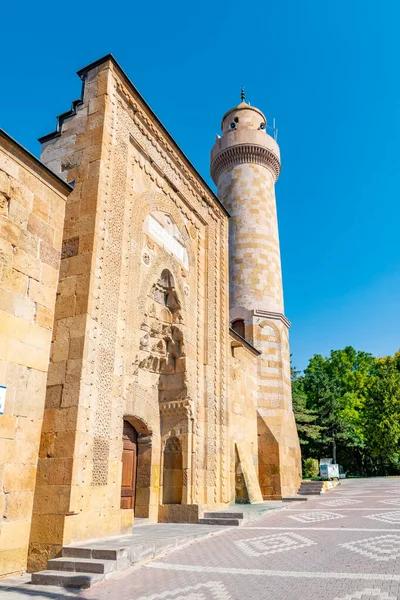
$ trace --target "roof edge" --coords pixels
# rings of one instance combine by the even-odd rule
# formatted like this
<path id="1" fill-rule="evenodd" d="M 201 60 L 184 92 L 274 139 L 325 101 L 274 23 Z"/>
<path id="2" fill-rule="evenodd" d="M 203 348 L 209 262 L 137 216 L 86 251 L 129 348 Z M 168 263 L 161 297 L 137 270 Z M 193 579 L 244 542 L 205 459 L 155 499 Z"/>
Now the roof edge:
<path id="1" fill-rule="evenodd" d="M 116 68 L 127 85 L 138 98 L 150 115 L 161 129 L 169 141 L 177 150 L 199 181 L 206 189 L 220 209 L 230 218 L 230 214 L 218 198 L 215 193 L 197 170 L 166 128 L 137 89 L 113 55 L 110 53 L 91 63 L 76 72 L 82 81 L 82 90 L 80 99 L 73 102 L 70 111 L 63 113 L 57 117 L 57 127 L 55 131 L 39 138 L 39 142 L 43 143 L 61 135 L 62 121 L 66 118 L 76 113 L 76 107 L 83 102 L 86 74 L 93 69 L 109 61 L 111 61 Z"/>
<path id="2" fill-rule="evenodd" d="M 245 339 L 234 330 L 230 327 L 229 332 L 232 338 L 244 345 L 251 353 L 257 356 L 261 355 L 262 353 L 261 351 L 257 349 Z"/>
<path id="3" fill-rule="evenodd" d="M 21 153 L 43 171 L 47 177 L 49 177 L 69 193 L 73 191 L 73 187 L 62 179 L 50 169 L 39 159 L 11 136 L 4 130 L 0 128 L 0 137 L 4 138 L 7 142 L 16 147 L 20 153 Z"/>

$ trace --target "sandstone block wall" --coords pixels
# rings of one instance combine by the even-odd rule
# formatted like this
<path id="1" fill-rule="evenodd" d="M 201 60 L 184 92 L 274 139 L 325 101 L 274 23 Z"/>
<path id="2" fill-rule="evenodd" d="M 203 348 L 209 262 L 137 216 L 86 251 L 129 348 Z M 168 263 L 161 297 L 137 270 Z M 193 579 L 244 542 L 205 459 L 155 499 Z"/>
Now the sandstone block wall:
<path id="1" fill-rule="evenodd" d="M 76 183 L 67 203 L 51 359 L 42 432 L 30 550 L 30 570 L 44 567 L 47 558 L 56 555 L 63 545 L 73 541 L 128 532 L 132 526 L 134 511 L 120 509 L 123 419 L 129 421 L 139 434 L 136 514 L 166 520 L 192 519 L 201 507 L 222 505 L 230 501 L 227 386 L 228 349 L 228 216 L 111 58 L 87 67 L 80 75 L 84 81 L 84 96 L 61 126 L 61 135 L 50 136 L 43 141 L 42 160 L 59 175 Z M 163 455 L 168 438 L 177 438 L 182 451 L 182 505 L 163 505 Z"/>
<path id="2" fill-rule="evenodd" d="M 259 477 L 262 494 L 264 499 L 277 499 L 297 493 L 301 480 L 301 457 L 297 429 L 292 408 L 290 370 L 290 354 L 288 334 L 288 323 L 282 315 L 272 315 L 259 310 L 253 315 L 251 328 L 255 346 L 262 352 L 258 366 L 258 417 L 259 449 Z"/>
<path id="3" fill-rule="evenodd" d="M 231 333 L 231 346 L 229 392 L 230 407 L 231 495 L 230 502 L 250 503 L 263 501 L 258 476 L 258 434 L 257 423 L 258 389 L 257 364 L 259 357 L 259 352 L 240 340 L 237 335 Z"/>
<path id="4" fill-rule="evenodd" d="M 42 421 L 50 350 L 66 198 L 71 189 L 51 174 L 31 155 L 0 131 L 0 385 L 7 387 L 4 414 L 0 414 L 0 576 L 22 571 L 26 568 L 36 474 L 37 459 Z"/>

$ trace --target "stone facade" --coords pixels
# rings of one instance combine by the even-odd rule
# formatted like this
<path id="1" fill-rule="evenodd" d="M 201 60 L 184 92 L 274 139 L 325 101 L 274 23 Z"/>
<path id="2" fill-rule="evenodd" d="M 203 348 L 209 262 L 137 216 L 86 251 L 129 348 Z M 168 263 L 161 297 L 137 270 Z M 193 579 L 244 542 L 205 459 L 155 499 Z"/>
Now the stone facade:
<path id="1" fill-rule="evenodd" d="M 36 159 L 0 130 L 0 385 L 6 387 L 4 409 L 0 413 L 0 575 L 24 571 L 26 567 L 40 434 L 42 423 L 60 257 L 66 198 L 71 189 L 50 172 Z"/>
<path id="2" fill-rule="evenodd" d="M 200 508 L 226 504 L 230 498 L 227 399 L 228 341 L 228 220 L 224 209 L 200 179 L 129 83 L 114 61 L 108 60 L 79 73 L 84 82 L 84 95 L 74 114 L 63 121 L 61 134 L 43 140 L 42 161 L 75 186 L 67 201 L 62 257 L 55 319 L 52 360 L 50 365 L 31 540 L 31 570 L 43 566 L 47 557 L 56 555 L 62 545 L 76 540 L 131 531 L 134 512 L 120 509 L 121 456 L 123 419 L 128 420 L 139 434 L 136 514 L 158 520 L 197 520 Z M 169 438 L 177 438 L 182 454 L 182 503 L 163 503 L 164 449 Z"/>
<path id="3" fill-rule="evenodd" d="M 63 217 L 62 250 L 54 317 L 49 314 L 49 327 L 53 326 L 51 357 L 43 365 L 48 373 L 43 419 L 38 414 L 37 437 L 41 433 L 33 507 L 27 513 L 27 532 L 31 520 L 28 569 L 39 570 L 69 542 L 130 532 L 135 516 L 163 522 L 196 522 L 206 509 L 226 507 L 230 502 L 255 502 L 293 492 L 299 482 L 292 455 L 297 440 L 291 411 L 287 322 L 283 314 L 279 251 L 272 175 L 269 179 L 252 164 L 242 164 L 232 177 L 242 178 L 241 187 L 260 185 L 266 197 L 270 194 L 270 208 L 266 215 L 244 192 L 242 206 L 250 211 L 246 223 L 256 220 L 262 237 L 269 230 L 275 246 L 249 247 L 250 254 L 260 252 L 260 269 L 254 273 L 243 270 L 248 256 L 232 243 L 233 236 L 245 235 L 243 246 L 249 243 L 248 233 L 236 231 L 235 202 L 220 202 L 181 151 L 110 55 L 77 73 L 83 82 L 82 98 L 57 120 L 57 131 L 42 138 L 41 169 L 52 169 L 55 181 L 69 182 L 74 189 L 68 196 Z M 249 296 L 253 287 L 259 301 L 254 307 L 237 298 L 240 286 Z M 242 336 L 228 328 L 235 317 L 246 320 Z M 223 163 L 217 165 L 229 189 L 232 174 Z M 228 204 L 234 215 L 228 229 Z M 266 293 L 276 304 L 263 304 Z"/>

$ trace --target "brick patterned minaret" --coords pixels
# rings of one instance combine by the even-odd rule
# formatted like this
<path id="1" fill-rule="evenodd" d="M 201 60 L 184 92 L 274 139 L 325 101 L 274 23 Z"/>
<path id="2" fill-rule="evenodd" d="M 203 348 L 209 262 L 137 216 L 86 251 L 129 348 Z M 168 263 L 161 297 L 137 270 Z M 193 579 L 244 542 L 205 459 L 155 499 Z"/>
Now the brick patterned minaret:
<path id="1" fill-rule="evenodd" d="M 275 193 L 275 184 L 280 174 L 280 151 L 275 139 L 266 133 L 267 125 L 264 113 L 243 101 L 238 106 L 228 111 L 222 119 L 222 136 L 218 138 L 211 152 L 211 175 L 218 188 L 218 196 L 231 215 L 229 227 L 230 273 L 230 318 L 234 328 L 238 320 L 244 322 L 244 336 L 261 351 L 258 372 L 258 405 L 259 475 L 261 490 L 264 498 L 281 497 L 296 493 L 301 479 L 300 448 L 292 410 L 290 376 L 290 356 L 288 340 L 289 323 L 284 314 L 282 279 Z"/>

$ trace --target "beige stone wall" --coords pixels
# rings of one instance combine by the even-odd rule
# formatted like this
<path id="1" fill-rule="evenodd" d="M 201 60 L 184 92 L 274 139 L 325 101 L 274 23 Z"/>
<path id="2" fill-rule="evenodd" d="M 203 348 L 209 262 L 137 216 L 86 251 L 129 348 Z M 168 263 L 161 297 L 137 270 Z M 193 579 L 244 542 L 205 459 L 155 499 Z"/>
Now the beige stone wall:
<path id="1" fill-rule="evenodd" d="M 258 439 L 257 418 L 258 396 L 258 381 L 257 374 L 258 352 L 250 348 L 243 342 L 238 341 L 238 337 L 231 334 L 231 350 L 229 388 L 230 410 L 231 477 L 231 503 L 238 502 L 262 502 L 262 496 L 258 478 Z"/>
<path id="2" fill-rule="evenodd" d="M 30 569 L 43 568 L 47 557 L 56 555 L 64 543 L 131 531 L 133 510 L 120 510 L 122 435 L 123 418 L 128 419 L 140 434 L 136 514 L 170 520 L 193 518 L 193 512 L 228 502 L 230 496 L 227 392 L 228 342 L 228 227 L 225 213 L 112 60 L 83 72 L 85 82 L 83 102 L 77 107 L 77 114 L 63 122 L 61 136 L 51 138 L 43 144 L 42 160 L 58 174 L 77 183 L 67 202 L 52 354 L 49 373 L 31 541 Z M 183 451 L 183 487 L 182 508 L 162 506 L 163 450 L 168 437 L 178 437 Z M 165 271 L 174 283 L 167 285 Z"/>
<path id="3" fill-rule="evenodd" d="M 297 430 L 292 409 L 290 371 L 290 353 L 288 337 L 288 323 L 282 318 L 273 318 L 260 316 L 253 317 L 252 333 L 256 347 L 263 352 L 258 367 L 258 381 L 259 385 L 258 404 L 259 452 L 259 477 L 262 494 L 265 499 L 286 497 L 297 493 L 301 480 L 301 472 L 300 451 Z"/>
<path id="4" fill-rule="evenodd" d="M 0 385 L 7 387 L 4 414 L 0 414 L 0 576 L 25 570 L 30 530 L 40 432 L 42 422 L 58 274 L 67 188 L 53 176 L 48 174 L 28 153 L 0 132 Z"/>

